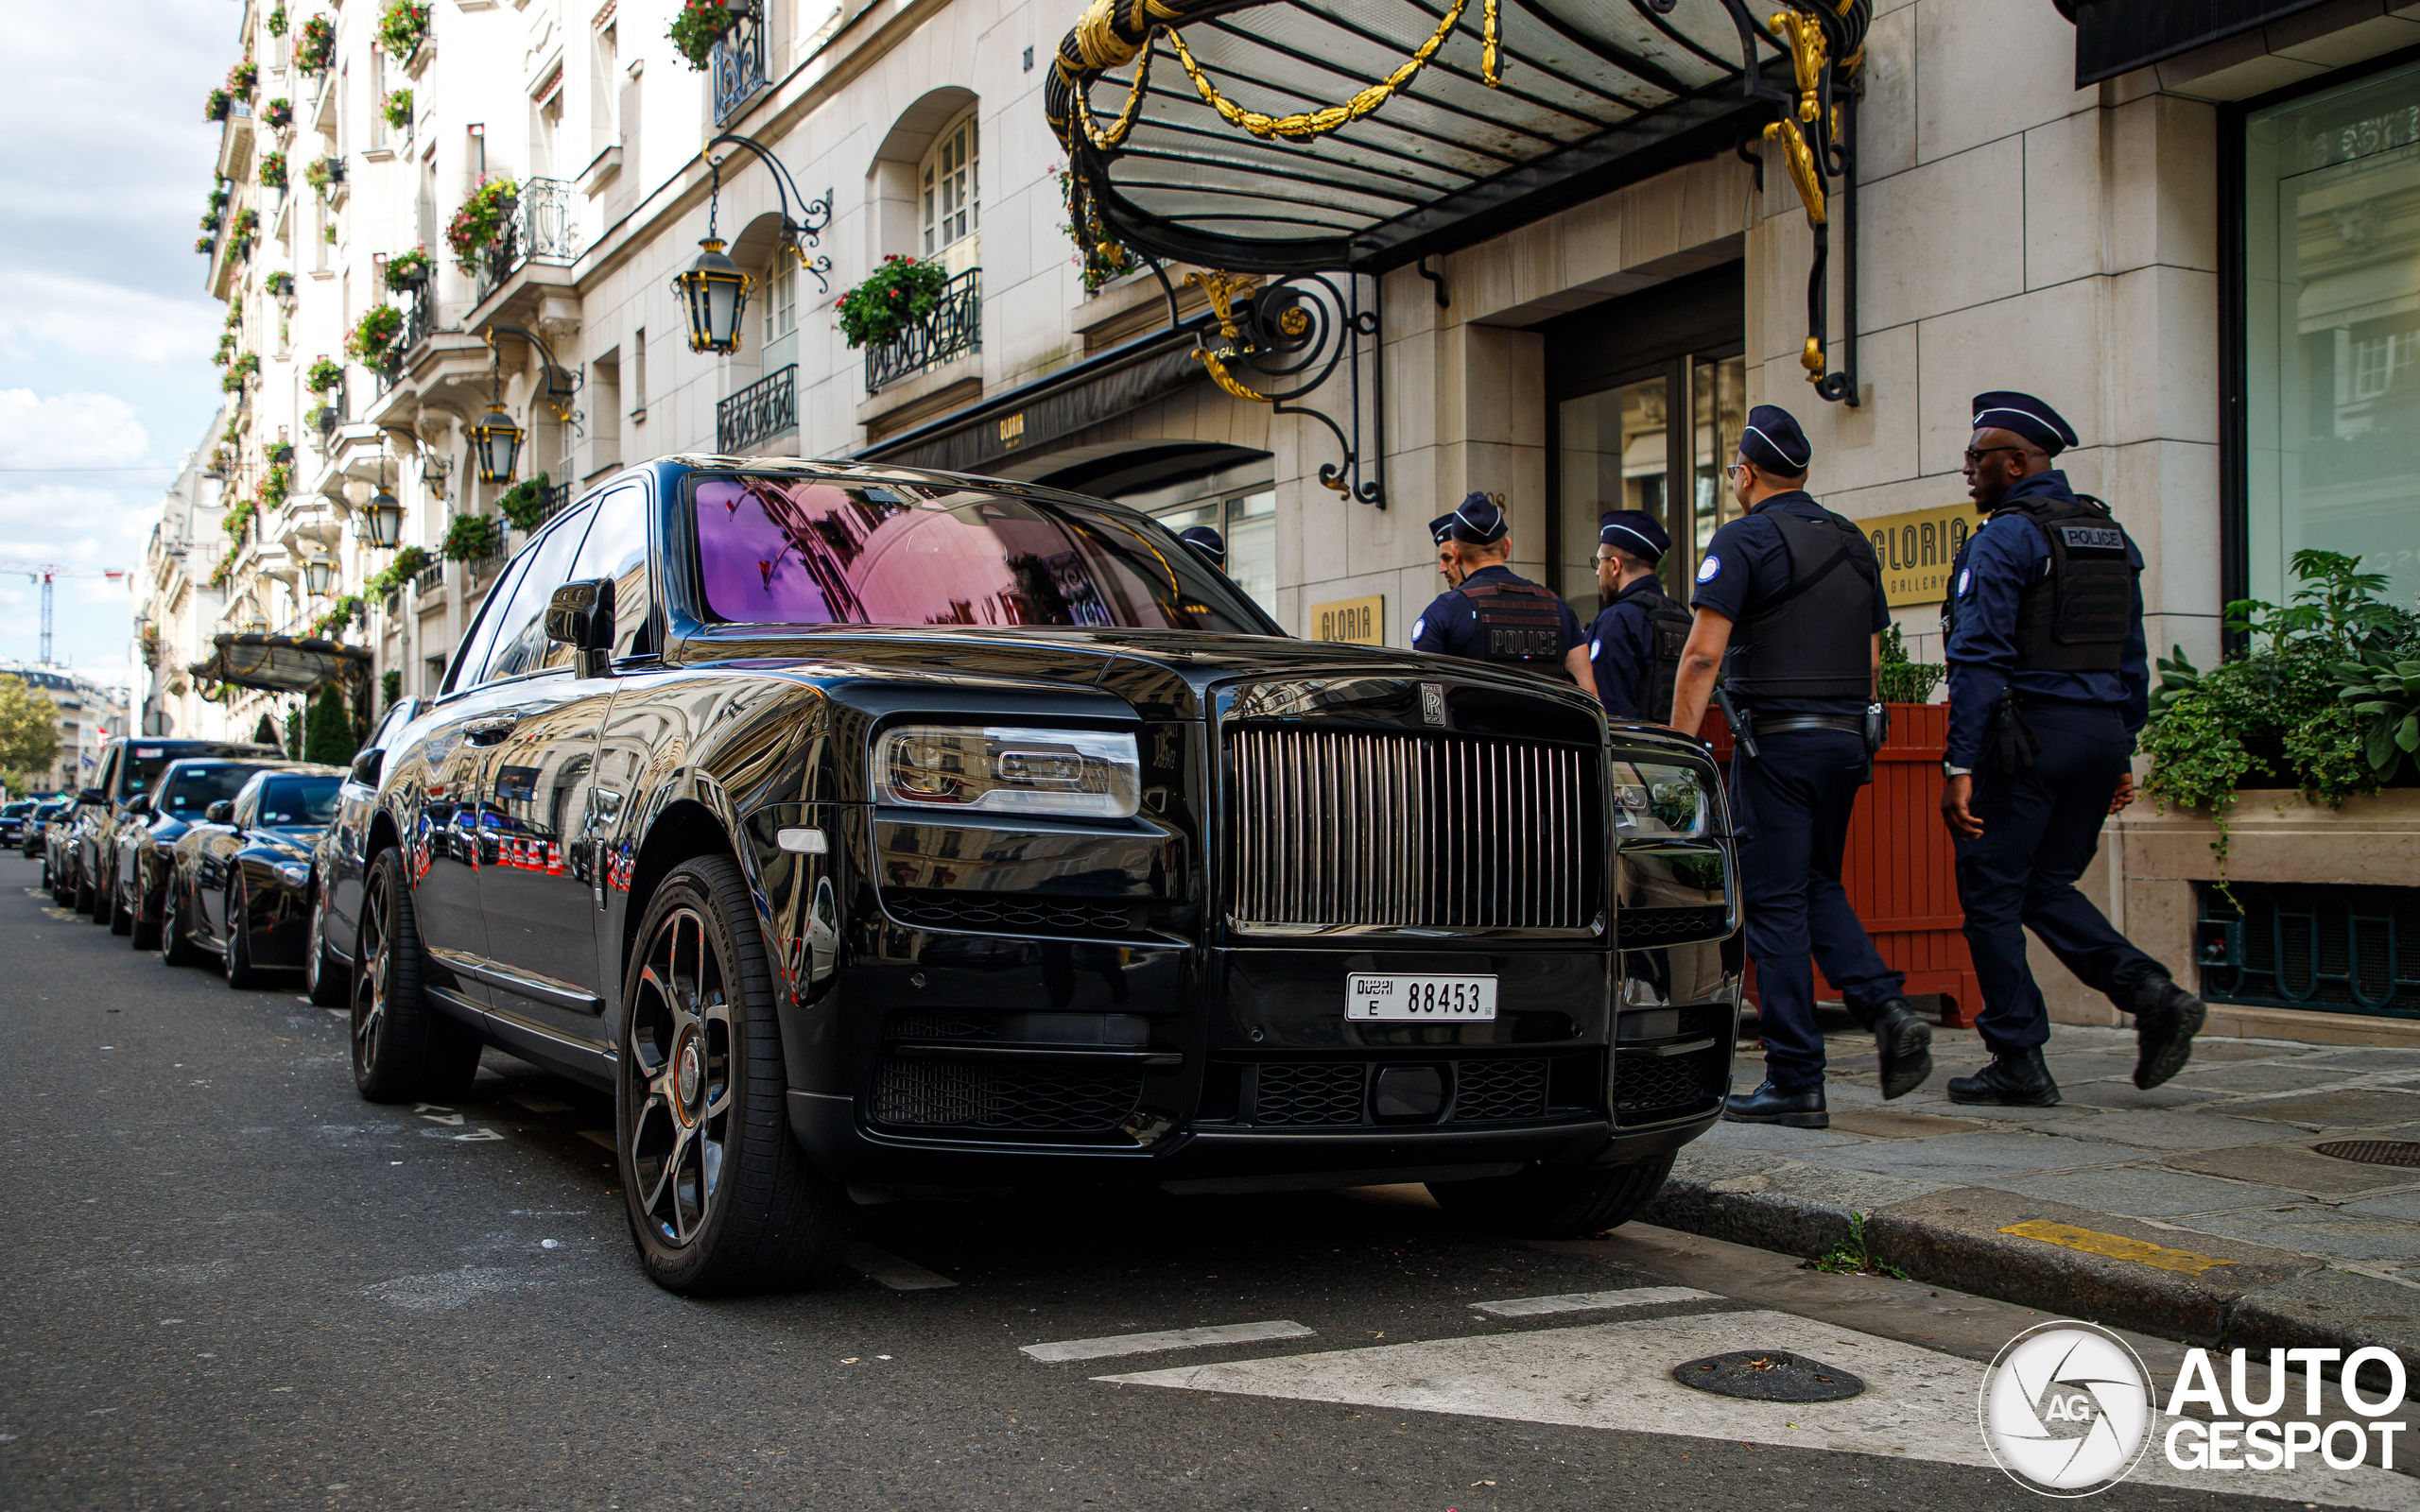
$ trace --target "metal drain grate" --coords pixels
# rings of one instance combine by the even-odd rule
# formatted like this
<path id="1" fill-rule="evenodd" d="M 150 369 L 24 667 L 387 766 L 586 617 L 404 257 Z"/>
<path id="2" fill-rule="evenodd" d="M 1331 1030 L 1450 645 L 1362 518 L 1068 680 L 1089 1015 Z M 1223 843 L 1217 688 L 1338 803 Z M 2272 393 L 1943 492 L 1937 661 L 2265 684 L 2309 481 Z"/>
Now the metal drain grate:
<path id="1" fill-rule="evenodd" d="M 2365 1140 L 2325 1143 L 2312 1147 L 2319 1154 L 2340 1160 L 2387 1166 L 2420 1167 L 2420 1143 L 2406 1141 Z"/>

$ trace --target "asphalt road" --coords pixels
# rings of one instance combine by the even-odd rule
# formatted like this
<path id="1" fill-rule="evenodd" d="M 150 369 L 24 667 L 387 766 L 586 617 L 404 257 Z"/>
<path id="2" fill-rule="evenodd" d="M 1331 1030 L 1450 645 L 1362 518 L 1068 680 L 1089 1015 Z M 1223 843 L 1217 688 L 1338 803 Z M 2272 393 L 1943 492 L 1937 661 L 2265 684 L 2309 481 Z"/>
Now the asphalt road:
<path id="1" fill-rule="evenodd" d="M 492 1052 L 473 1098 L 446 1108 L 369 1107 L 354 1094 L 342 1017 L 301 1001 L 299 985 L 233 992 L 210 970 L 174 970 L 32 891 L 36 865 L 0 858 L 0 1101 L 12 1114 L 1 1162 L 0 1507 L 1200 1508 L 2039 1508 L 2045 1503 L 1978 1459 L 1977 1366 L 2035 1315 L 1903 1282 L 1811 1275 L 1775 1257 L 1649 1230 L 1561 1245 L 1511 1244 L 1458 1228 L 1414 1189 L 1246 1198 L 1093 1197 L 869 1209 L 856 1270 L 799 1295 L 699 1304 L 654 1289 L 635 1265 L 607 1150 L 605 1101 Z M 1815 1352 L 1868 1380 L 1861 1399 L 1785 1409 L 1677 1391 L 1671 1366 L 1746 1343 Z M 2100 1506 L 2416 1504 L 2406 1478 L 2305 1476 L 2250 1498 L 2177 1484 L 2119 1486 Z M 1581 1310 L 1494 1316 L 1474 1304 L 1676 1285 L 1709 1296 L 1634 1295 Z M 1240 1325 L 1253 1338 L 1111 1354 L 1116 1335 Z"/>

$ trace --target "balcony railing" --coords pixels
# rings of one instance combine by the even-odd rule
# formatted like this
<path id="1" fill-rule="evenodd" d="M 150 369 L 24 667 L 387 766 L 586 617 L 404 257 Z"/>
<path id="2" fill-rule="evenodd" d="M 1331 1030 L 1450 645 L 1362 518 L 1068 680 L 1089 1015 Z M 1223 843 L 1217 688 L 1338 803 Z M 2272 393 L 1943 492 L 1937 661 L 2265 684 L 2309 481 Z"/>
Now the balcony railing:
<path id="1" fill-rule="evenodd" d="M 865 385 L 869 394 L 937 365 L 981 349 L 979 267 L 970 268 L 949 280 L 935 311 L 888 343 L 867 349 L 865 356 Z"/>
<path id="2" fill-rule="evenodd" d="M 349 375 L 339 380 L 336 387 L 318 396 L 306 411 L 307 421 L 319 434 L 320 449 L 324 451 L 337 428 L 350 420 L 348 402 Z"/>
<path id="3" fill-rule="evenodd" d="M 758 14 L 743 14 L 711 49 L 714 122 L 719 127 L 741 110 L 767 85 L 765 28 Z"/>
<path id="4" fill-rule="evenodd" d="M 574 491 L 573 485 L 566 482 L 550 486 L 546 490 L 545 500 L 535 520 L 526 534 L 532 534 L 547 521 L 552 519 L 571 503 Z"/>
<path id="5" fill-rule="evenodd" d="M 574 186 L 562 180 L 532 177 L 520 182 L 517 200 L 499 231 L 497 239 L 477 263 L 476 300 L 483 302 L 523 266 L 530 262 L 569 265 L 579 254 L 579 233 L 573 208 Z"/>
<path id="6" fill-rule="evenodd" d="M 416 595 L 424 597 L 441 592 L 443 584 L 443 563 L 440 561 L 431 564 L 413 578 Z"/>
<path id="7" fill-rule="evenodd" d="M 794 430 L 798 427 L 797 366 L 791 364 L 717 403 L 717 453 L 738 455 L 786 430 Z"/>

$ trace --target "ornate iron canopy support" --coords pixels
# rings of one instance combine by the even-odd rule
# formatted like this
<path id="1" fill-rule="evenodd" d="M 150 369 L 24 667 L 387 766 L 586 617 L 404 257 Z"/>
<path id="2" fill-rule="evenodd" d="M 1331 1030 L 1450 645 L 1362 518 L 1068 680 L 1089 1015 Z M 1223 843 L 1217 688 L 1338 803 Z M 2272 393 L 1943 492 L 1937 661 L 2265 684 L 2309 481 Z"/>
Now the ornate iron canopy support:
<path id="1" fill-rule="evenodd" d="M 483 338 L 493 352 L 496 335 L 514 335 L 530 343 L 540 354 L 544 381 L 544 391 L 538 396 L 555 414 L 559 421 L 570 425 L 576 433 L 584 435 L 583 413 L 573 406 L 574 396 L 584 384 L 584 368 L 577 373 L 561 366 L 546 343 L 533 332 L 512 323 L 491 323 L 483 329 Z M 500 352 L 496 358 L 500 376 Z"/>

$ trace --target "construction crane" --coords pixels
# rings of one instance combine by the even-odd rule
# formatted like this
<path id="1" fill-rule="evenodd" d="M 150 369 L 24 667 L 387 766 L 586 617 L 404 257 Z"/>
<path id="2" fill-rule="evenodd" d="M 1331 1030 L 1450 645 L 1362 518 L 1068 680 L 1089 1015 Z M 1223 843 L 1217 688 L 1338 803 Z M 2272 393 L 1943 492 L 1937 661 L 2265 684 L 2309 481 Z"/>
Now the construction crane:
<path id="1" fill-rule="evenodd" d="M 54 662 L 54 581 L 59 578 L 100 578 L 114 582 L 127 578 L 127 572 L 119 569 L 81 571 L 54 564 L 0 558 L 0 572 L 24 573 L 40 585 L 40 645 L 39 665 L 49 666 Z"/>

